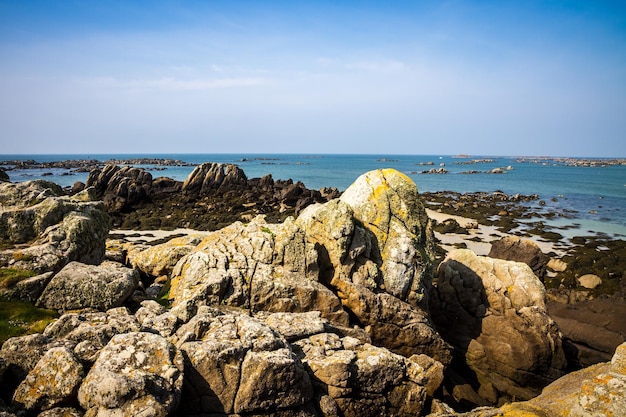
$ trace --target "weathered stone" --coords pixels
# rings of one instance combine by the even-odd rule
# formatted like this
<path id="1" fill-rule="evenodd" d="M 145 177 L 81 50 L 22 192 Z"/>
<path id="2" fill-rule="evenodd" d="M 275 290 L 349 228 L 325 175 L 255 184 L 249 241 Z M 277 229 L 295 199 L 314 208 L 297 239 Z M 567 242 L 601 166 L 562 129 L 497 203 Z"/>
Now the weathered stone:
<path id="1" fill-rule="evenodd" d="M 309 377 L 299 360 L 290 349 L 283 348 L 272 351 L 248 351 L 241 365 L 241 384 L 238 389 L 234 404 L 234 412 L 241 413 L 259 411 L 277 408 L 287 408 L 304 404 L 313 397 L 313 391 Z"/>
<path id="2" fill-rule="evenodd" d="M 55 275 L 44 291 L 36 304 L 52 309 L 63 310 L 86 308 L 93 308 L 104 310 L 121 305 L 132 293 L 139 283 L 139 276 L 137 271 L 112 262 L 107 261 L 97 266 L 84 264 L 76 262 L 72 262 Z"/>
<path id="3" fill-rule="evenodd" d="M 102 170 L 98 169 L 92 170 L 89 175 L 86 183 L 87 187 L 94 187 L 99 198 L 103 199 L 105 205 L 109 211 L 113 212 L 129 210 L 135 204 L 145 201 L 149 201 L 152 190 L 152 175 L 147 171 L 129 166 L 120 167 L 112 164 L 108 164 Z"/>
<path id="4" fill-rule="evenodd" d="M 568 359 L 576 366 L 585 367 L 598 363 L 610 361 L 617 347 L 626 340 L 626 304 L 618 299 L 610 299 L 597 298 L 570 304 L 551 302 L 548 306 L 550 315 L 558 325 L 563 337 L 573 344 L 575 348 Z"/>
<path id="5" fill-rule="evenodd" d="M 66 313 L 45 328 L 44 335 L 48 338 L 54 340 L 67 340 L 75 343 L 74 352 L 79 359 L 86 363 L 93 363 L 101 349 L 117 334 L 139 331 L 140 327 L 134 315 L 130 314 L 126 308 L 117 308 L 102 312 Z"/>
<path id="6" fill-rule="evenodd" d="M 626 344 L 622 344 L 616 350 L 611 362 L 596 364 L 564 376 L 547 386 L 540 395 L 528 401 L 508 404 L 497 410 L 497 416 L 512 417 L 518 416 L 541 417 L 547 416 L 554 417 L 623 416 L 626 409 L 626 372 Z"/>
<path id="7" fill-rule="evenodd" d="M 283 313 L 257 314 L 256 317 L 263 320 L 265 324 L 274 329 L 289 341 L 297 340 L 302 338 L 311 336 L 315 334 L 322 333 L 326 330 L 327 320 L 322 319 L 320 311 L 312 311 L 304 313 Z"/>
<path id="8" fill-rule="evenodd" d="M 342 297 L 343 303 L 358 319 L 360 323 L 367 326 L 367 330 L 375 344 L 385 347 L 396 353 L 409 357 L 414 354 L 426 354 L 446 364 L 450 361 L 451 348 L 434 329 L 426 313 L 397 298 L 385 293 L 376 293 L 362 286 L 341 280 L 337 280 L 333 282 Z"/>
<path id="9" fill-rule="evenodd" d="M 593 289 L 602 284 L 602 279 L 596 275 L 592 274 L 587 274 L 577 278 L 579 285 L 585 288 L 589 289 Z"/>
<path id="10" fill-rule="evenodd" d="M 441 364 L 425 358 L 406 359 L 385 349 L 362 343 L 355 339 L 348 337 L 341 338 L 335 334 L 321 333 L 295 342 L 304 363 L 310 371 L 319 401 L 320 409 L 328 411 L 328 415 L 349 416 L 354 415 L 367 416 L 392 415 L 415 416 L 421 415 L 425 405 L 429 385 L 433 391 L 438 389 L 443 377 Z M 439 364 L 439 376 L 435 370 L 435 363 Z M 422 367 L 418 362 L 425 364 L 427 368 Z"/>
<path id="11" fill-rule="evenodd" d="M 525 263 L 530 267 L 540 280 L 544 278 L 548 261 L 548 257 L 542 252 L 540 247 L 533 241 L 529 239 L 523 239 L 516 236 L 507 236 L 498 240 L 491 242 L 491 248 L 488 257 Z"/>
<path id="12" fill-rule="evenodd" d="M 179 328 L 174 339 L 185 355 L 188 364 L 186 368 L 182 410 L 188 414 L 216 412 L 227 413 L 260 411 L 270 409 L 282 409 L 304 404 L 312 398 L 312 391 L 308 377 L 299 360 L 294 356 L 285 340 L 275 331 L 258 320 L 245 315 L 223 314 L 215 310 L 204 314 L 198 314 L 190 321 Z"/>
<path id="13" fill-rule="evenodd" d="M 36 205 L 50 197 L 58 197 L 63 195 L 63 191 L 61 187 L 53 182 L 42 180 L 29 181 L 12 183 L 0 183 L 0 204 L 5 209 L 10 207 L 23 208 Z"/>
<path id="14" fill-rule="evenodd" d="M 44 411 L 36 417 L 83 417 L 83 413 L 77 409 L 64 407 L 57 407 L 52 409 Z"/>
<path id="15" fill-rule="evenodd" d="M 169 275 L 176 264 L 181 258 L 191 252 L 207 235 L 193 234 L 172 239 L 163 244 L 153 246 L 143 245 L 129 245 L 127 251 L 127 262 L 134 268 L 150 276 L 158 277 L 164 275 Z"/>
<path id="16" fill-rule="evenodd" d="M 247 185 L 247 178 L 243 170 L 235 165 L 230 164 L 212 163 L 203 163 L 195 168 L 185 181 L 182 188 L 183 192 L 197 192 L 201 194 L 209 193 L 213 191 L 228 189 L 232 189 L 236 186 L 243 187 Z"/>
<path id="17" fill-rule="evenodd" d="M 315 262 L 317 258 L 312 244 L 307 244 L 303 235 L 291 220 L 281 225 L 268 225 L 260 217 L 245 226 L 238 222 L 210 235 L 190 253 L 182 258 L 172 272 L 170 296 L 173 300 L 173 311 L 177 311 L 181 304 L 190 302 L 196 305 L 227 305 L 241 307 L 254 311 L 287 312 L 305 312 L 311 310 L 321 311 L 323 317 L 340 324 L 347 324 L 347 314 L 343 311 L 339 298 L 330 290 L 317 281 Z"/>
<path id="18" fill-rule="evenodd" d="M 493 392 L 492 386 L 502 396 L 528 399 L 538 395 L 544 386 L 563 375 L 566 365 L 560 334 L 554 321 L 548 316 L 545 304 L 545 288 L 527 264 L 481 257 L 468 250 L 456 250 L 450 252 L 439 268 L 437 285 L 433 287 L 431 302 L 431 313 L 439 331 L 455 348 L 455 356 L 467 365 L 479 383 L 474 389 L 484 386 L 482 392 Z"/>
<path id="19" fill-rule="evenodd" d="M 551 258 L 548 262 L 546 267 L 556 272 L 562 272 L 566 271 L 568 266 L 567 263 L 560 259 Z"/>
<path id="20" fill-rule="evenodd" d="M 110 220 L 101 202 L 83 201 L 82 196 L 88 193 L 74 197 L 60 196 L 59 187 L 50 183 L 38 181 L 26 184 L 22 183 L 15 184 L 14 189 L 7 189 L 14 184 L 0 183 L 0 194 L 7 191 L 7 195 L 1 202 L 6 206 L 0 213 L 0 240 L 10 244 L 17 244 L 32 242 L 30 246 L 25 248 L 11 248 L 0 251 L 0 266 L 10 266 L 15 268 L 32 270 L 41 273 L 58 270 L 70 261 L 78 261 L 88 263 L 99 263 L 104 255 L 105 249 L 105 240 L 108 233 Z"/>
<path id="21" fill-rule="evenodd" d="M 427 296 L 432 274 L 432 264 L 434 256 L 434 237 L 431 223 L 419 198 L 418 191 L 412 180 L 405 175 L 393 169 L 369 171 L 359 177 L 343 194 L 339 199 L 352 207 L 356 219 L 363 223 L 364 227 L 376 236 L 377 246 L 373 250 L 377 254 L 371 258 L 379 264 L 386 291 L 414 306 L 420 306 L 427 309 Z"/>
<path id="22" fill-rule="evenodd" d="M 137 332 L 114 336 L 100 353 L 94 365 L 89 372 L 78 392 L 78 398 L 82 407 L 87 410 L 85 415 L 99 417 L 129 415 L 156 416 L 168 416 L 178 407 L 183 381 L 183 356 L 177 348 L 161 336 L 149 333 Z"/>
<path id="23" fill-rule="evenodd" d="M 36 276 L 24 279 L 16 283 L 15 285 L 8 288 L 0 288 L 0 299 L 11 300 L 16 300 L 27 301 L 31 303 L 35 303 L 52 278 L 54 274 L 53 272 L 48 272 Z"/>
<path id="24" fill-rule="evenodd" d="M 62 347 L 48 350 L 29 373 L 25 380 L 19 385 L 13 396 L 13 402 L 28 410 L 46 410 L 72 401 L 76 396 L 80 384 L 84 376 L 83 366 L 69 349 Z"/>

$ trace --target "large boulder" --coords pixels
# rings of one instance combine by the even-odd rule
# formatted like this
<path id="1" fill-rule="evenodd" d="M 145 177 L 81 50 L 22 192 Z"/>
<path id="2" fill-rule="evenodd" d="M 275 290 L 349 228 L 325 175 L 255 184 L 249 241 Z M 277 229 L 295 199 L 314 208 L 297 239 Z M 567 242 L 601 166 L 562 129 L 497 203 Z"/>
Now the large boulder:
<path id="1" fill-rule="evenodd" d="M 567 364 L 558 327 L 548 314 L 545 303 L 545 288 L 527 264 L 478 256 L 470 250 L 461 249 L 450 252 L 439 267 L 436 284 L 432 290 L 430 307 L 433 320 L 446 341 L 450 342 L 455 348 L 456 369 L 462 371 L 466 363 L 465 376 L 470 381 L 476 381 L 474 388 L 483 399 L 495 404 L 500 397 L 522 399 L 529 399 L 539 394 L 544 386 L 563 375 Z"/>
<path id="2" fill-rule="evenodd" d="M 60 188 L 54 184 L 41 181 L 34 181 L 25 183 L 11 184 L 0 184 L 0 194 L 7 193 L 2 198 L 3 208 L 0 212 L 0 241 L 10 248 L 0 251 L 0 266 L 8 266 L 40 272 L 57 271 L 70 261 L 98 264 L 105 254 L 105 240 L 109 232 L 110 219 L 101 202 L 95 201 L 91 188 L 71 197 L 62 196 Z M 23 243 L 29 243 L 28 247 L 23 247 Z"/>
<path id="3" fill-rule="evenodd" d="M 239 188 L 243 189 L 247 186 L 248 180 L 243 170 L 237 166 L 232 164 L 212 163 L 203 163 L 195 168 L 185 181 L 182 188 L 183 191 L 189 193 L 208 194 L 213 192 L 231 190 Z"/>
<path id="4" fill-rule="evenodd" d="M 62 310 L 68 310 L 86 308 L 92 308 L 104 310 L 120 306 L 132 293 L 139 283 L 139 275 L 137 271 L 114 262 L 106 261 L 99 265 L 89 265 L 76 262 L 72 262 L 64 267 L 60 272 L 55 275 L 45 289 L 36 304 L 49 309 Z"/>
<path id="5" fill-rule="evenodd" d="M 530 266 L 537 277 L 543 281 L 545 275 L 549 257 L 544 254 L 539 246 L 533 241 L 529 239 L 525 239 L 515 236 L 506 236 L 491 243 L 491 248 L 488 257 L 525 263 Z"/>
<path id="6" fill-rule="evenodd" d="M 413 181 L 405 175 L 393 169 L 371 171 L 359 177 L 339 198 L 354 210 L 354 217 L 363 224 L 367 231 L 375 236 L 374 260 L 380 263 L 380 269 L 386 292 L 413 305 L 427 308 L 428 304 L 427 300 L 431 277 L 434 254 L 434 238 L 432 226 L 419 197 L 417 188 Z"/>
<path id="7" fill-rule="evenodd" d="M 90 172 L 86 184 L 87 187 L 94 187 L 97 193 L 98 197 L 102 198 L 108 210 L 112 212 L 123 211 L 127 211 L 134 205 L 141 202 L 149 201 L 152 193 L 152 175 L 145 170 L 128 166 L 120 167 L 116 165 L 108 164 L 102 170 L 96 169 Z"/>
<path id="8" fill-rule="evenodd" d="M 134 268 L 149 276 L 160 277 L 158 276 L 170 275 L 175 265 L 181 258 L 194 250 L 197 246 L 206 236 L 205 234 L 192 234 L 174 238 L 160 245 L 128 245 L 128 249 L 126 255 L 126 261 Z"/>
<path id="9" fill-rule="evenodd" d="M 45 328 L 43 335 L 46 339 L 61 342 L 67 342 L 66 345 L 73 346 L 73 350 L 76 356 L 85 364 L 93 364 L 100 351 L 115 335 L 139 331 L 141 327 L 135 315 L 130 314 L 129 310 L 124 307 L 118 307 L 105 312 L 87 311 L 66 313 Z"/>
<path id="10" fill-rule="evenodd" d="M 47 351 L 18 387 L 13 396 L 13 401 L 21 408 L 28 410 L 45 410 L 75 401 L 80 384 L 84 376 L 84 370 L 82 365 L 71 350 L 66 347 L 57 347 Z"/>
<path id="11" fill-rule="evenodd" d="M 295 342 L 303 361 L 311 373 L 322 413 L 328 416 L 358 416 L 362 417 L 390 415 L 413 416 L 421 416 L 427 402 L 426 398 L 439 388 L 443 377 L 443 365 L 424 355 L 417 355 L 408 359 L 382 348 L 365 343 L 351 337 L 342 337 L 329 333 L 321 333 Z"/>
<path id="12" fill-rule="evenodd" d="M 347 313 L 343 311 L 340 300 L 333 292 L 318 281 L 316 260 L 317 256 L 313 245 L 306 242 L 304 235 L 290 220 L 281 225 L 268 225 L 260 217 L 245 226 L 238 222 L 211 234 L 190 253 L 182 258 L 173 269 L 169 294 L 173 301 L 173 312 L 185 312 L 190 304 L 196 307 L 203 305 L 227 305 L 241 307 L 254 311 L 289 312 L 316 310 L 321 311 L 323 316 L 336 323 L 346 325 L 348 321 Z M 184 321 L 189 319 L 181 315 Z"/>
<path id="13" fill-rule="evenodd" d="M 12 183 L 8 182 L 4 183 L 0 183 L 0 206 L 4 211 L 12 208 L 23 208 L 33 206 L 45 200 L 50 197 L 58 197 L 63 195 L 63 191 L 61 187 L 53 182 L 42 180 L 36 180 L 32 181 L 28 181 Z"/>
<path id="14" fill-rule="evenodd" d="M 159 417 L 171 415 L 178 406 L 182 389 L 184 364 L 182 354 L 176 347 L 161 336 L 150 333 L 133 332 L 114 336 L 100 353 L 98 358 L 81 385 L 78 394 L 80 405 L 87 410 L 85 417 L 131 416 L 135 415 Z"/>
<path id="15" fill-rule="evenodd" d="M 179 329 L 174 338 L 178 347 L 184 352 L 187 364 L 181 411 L 186 414 L 219 413 L 229 414 L 238 413 L 249 413 L 296 408 L 302 406 L 314 397 L 310 379 L 302 364 L 281 335 L 257 319 L 241 314 L 224 314 L 214 310 L 208 310 L 197 315 L 190 321 Z"/>

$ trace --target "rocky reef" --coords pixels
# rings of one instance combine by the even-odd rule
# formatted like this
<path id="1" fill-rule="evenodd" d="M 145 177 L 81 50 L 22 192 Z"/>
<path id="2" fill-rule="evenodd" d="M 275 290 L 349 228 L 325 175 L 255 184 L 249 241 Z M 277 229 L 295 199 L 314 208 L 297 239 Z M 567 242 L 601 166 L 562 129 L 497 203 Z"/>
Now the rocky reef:
<path id="1" fill-rule="evenodd" d="M 415 184 L 406 175 L 391 169 L 366 172 L 343 193 L 306 190 L 301 184 L 264 177 L 250 180 L 236 166 L 203 163 L 182 183 L 153 179 L 144 171 L 112 165 L 93 171 L 84 189 L 69 198 L 51 183 L 2 184 L 0 222 L 0 267 L 5 271 L 33 271 L 34 277 L 5 279 L 0 284 L 2 303 L 29 302 L 58 314 L 40 331 L 7 339 L 0 350 L 0 415 L 7 416 L 326 416 L 403 416 L 450 415 L 484 405 L 470 415 L 516 415 L 522 410 L 536 416 L 563 415 L 561 399 L 578 416 L 591 409 L 618 410 L 624 402 L 626 344 L 617 350 L 612 362 L 565 376 L 568 366 L 561 332 L 546 308 L 546 289 L 534 271 L 545 271 L 545 259 L 531 258 L 534 269 L 522 262 L 479 256 L 467 250 L 453 251 L 437 266 L 433 223 L 427 215 Z M 111 219 L 123 223 L 126 214 L 152 208 L 160 218 L 179 198 L 238 207 L 237 220 L 217 229 L 196 212 L 207 233 L 191 234 L 155 244 L 106 239 Z M 286 217 L 279 222 L 263 211 L 280 212 Z M 570 387 L 583 380 L 582 389 Z"/>
<path id="2" fill-rule="evenodd" d="M 290 180 L 275 180 L 269 174 L 261 178 L 248 179 L 243 170 L 234 164 L 205 163 L 196 167 L 184 182 L 177 181 L 164 177 L 154 179 L 150 173 L 140 168 L 110 164 L 91 171 L 86 184 L 78 183 L 74 185 L 74 193 L 86 188 L 94 188 L 98 198 L 102 199 L 115 227 L 126 229 L 164 229 L 187 228 L 198 230 L 217 230 L 236 221 L 249 221 L 257 215 L 265 214 L 270 222 L 284 221 L 289 216 L 298 214 L 307 206 L 314 203 L 322 203 L 339 196 L 338 189 L 309 190 L 303 183 Z"/>

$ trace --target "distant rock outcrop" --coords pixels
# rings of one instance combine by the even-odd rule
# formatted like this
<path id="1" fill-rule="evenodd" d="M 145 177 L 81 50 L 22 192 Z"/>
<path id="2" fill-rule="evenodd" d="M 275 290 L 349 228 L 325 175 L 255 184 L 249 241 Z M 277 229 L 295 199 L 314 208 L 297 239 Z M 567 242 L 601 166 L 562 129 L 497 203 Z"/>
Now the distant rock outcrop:
<path id="1" fill-rule="evenodd" d="M 10 182 L 10 178 L 9 176 L 4 169 L 0 168 L 0 182 Z"/>
<path id="2" fill-rule="evenodd" d="M 248 180 L 243 170 L 236 165 L 215 163 L 203 163 L 195 168 L 185 181 L 182 188 L 184 192 L 190 193 L 207 194 L 213 192 L 219 192 L 230 191 L 240 189 L 245 189 L 248 183 Z"/>
<path id="3" fill-rule="evenodd" d="M 309 190 L 303 183 L 290 180 L 274 180 L 270 174 L 260 178 L 248 179 L 243 170 L 234 164 L 205 163 L 196 167 L 183 183 L 164 177 L 153 179 L 151 174 L 141 169 L 125 166 L 110 165 L 91 171 L 86 186 L 93 187 L 98 197 L 103 200 L 107 209 L 112 216 L 115 226 L 125 228 L 158 229 L 191 228 L 199 230 L 217 230 L 236 221 L 249 221 L 258 214 L 266 214 L 274 221 L 283 220 L 290 215 L 297 215 L 307 206 L 314 203 L 322 203 L 341 195 L 337 189 Z"/>
<path id="4" fill-rule="evenodd" d="M 89 174 L 86 185 L 88 187 L 94 187 L 98 196 L 103 199 L 107 210 L 115 212 L 120 211 L 128 211 L 133 205 L 149 200 L 152 193 L 152 175 L 148 172 L 141 169 L 128 166 L 120 167 L 116 165 L 106 165 L 102 170 L 98 169 L 92 170 Z"/>

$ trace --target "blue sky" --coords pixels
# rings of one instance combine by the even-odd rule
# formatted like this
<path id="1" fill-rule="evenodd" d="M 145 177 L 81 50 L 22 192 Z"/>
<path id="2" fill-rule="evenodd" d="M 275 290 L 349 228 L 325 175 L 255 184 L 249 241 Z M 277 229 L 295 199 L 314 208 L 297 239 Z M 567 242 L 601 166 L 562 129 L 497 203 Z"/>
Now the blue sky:
<path id="1" fill-rule="evenodd" d="M 437 154 L 593 156 L 626 157 L 626 3 L 599 1 L 200 1 L 0 1 L 0 153 L 211 153 L 234 152 Z"/>

